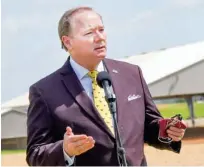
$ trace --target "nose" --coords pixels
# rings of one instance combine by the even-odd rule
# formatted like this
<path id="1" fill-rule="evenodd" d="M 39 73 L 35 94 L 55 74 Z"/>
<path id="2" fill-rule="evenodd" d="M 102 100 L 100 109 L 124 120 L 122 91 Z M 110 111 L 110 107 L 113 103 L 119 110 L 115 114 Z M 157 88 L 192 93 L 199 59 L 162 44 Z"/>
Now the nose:
<path id="1" fill-rule="evenodd" d="M 97 31 L 95 37 L 95 42 L 99 42 L 105 40 L 105 36 L 104 32 Z"/>

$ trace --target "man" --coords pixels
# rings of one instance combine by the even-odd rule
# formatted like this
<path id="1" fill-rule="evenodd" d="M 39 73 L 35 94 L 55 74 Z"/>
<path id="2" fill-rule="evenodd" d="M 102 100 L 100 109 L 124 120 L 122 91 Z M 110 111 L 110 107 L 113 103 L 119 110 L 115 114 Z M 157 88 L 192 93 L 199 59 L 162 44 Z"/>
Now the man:
<path id="1" fill-rule="evenodd" d="M 116 141 L 112 119 L 107 104 L 104 99 L 103 90 L 99 88 L 96 82 L 96 77 L 99 71 L 108 71 L 113 83 L 113 90 L 117 98 L 117 120 L 119 129 L 123 144 L 128 165 L 146 165 L 143 146 L 145 142 L 157 148 L 172 150 L 176 152 L 180 152 L 181 144 L 181 140 L 184 134 L 184 130 L 171 125 L 166 132 L 173 142 L 168 143 L 164 143 L 158 140 L 160 128 L 159 120 L 163 120 L 154 103 L 142 74 L 141 69 L 137 66 L 126 63 L 108 59 L 106 58 L 106 35 L 101 16 L 91 8 L 87 7 L 79 7 L 68 11 L 63 15 L 59 22 L 59 34 L 63 48 L 70 53 L 70 57 L 62 67 L 53 73 L 39 81 L 30 87 L 28 117 L 27 123 L 28 129 L 27 162 L 29 165 L 62 166 L 66 165 L 87 166 L 118 166 L 120 160 L 118 161 L 116 149 Z M 139 95 L 137 97 L 130 98 L 130 95 Z"/>

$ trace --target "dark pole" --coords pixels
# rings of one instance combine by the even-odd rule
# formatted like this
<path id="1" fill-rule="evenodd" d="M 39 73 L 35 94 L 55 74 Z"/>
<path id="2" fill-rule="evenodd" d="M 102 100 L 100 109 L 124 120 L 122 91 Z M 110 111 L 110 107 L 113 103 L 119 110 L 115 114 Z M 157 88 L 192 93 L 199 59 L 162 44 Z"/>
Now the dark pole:
<path id="1" fill-rule="evenodd" d="M 193 100 L 192 96 L 189 96 L 185 98 L 187 103 L 190 115 L 193 127 L 195 126 L 195 122 L 194 109 Z"/>

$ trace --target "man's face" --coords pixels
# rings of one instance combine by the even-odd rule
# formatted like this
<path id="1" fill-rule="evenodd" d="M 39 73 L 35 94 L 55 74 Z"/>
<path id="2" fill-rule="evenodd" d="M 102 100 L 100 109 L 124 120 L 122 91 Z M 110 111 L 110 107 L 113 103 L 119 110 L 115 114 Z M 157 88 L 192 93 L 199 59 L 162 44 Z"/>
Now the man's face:
<path id="1" fill-rule="evenodd" d="M 74 58 L 75 57 L 78 61 L 81 61 L 89 63 L 90 61 L 96 63 L 94 62 L 98 63 L 101 60 L 106 56 L 106 35 L 102 21 L 99 15 L 92 11 L 81 11 L 83 12 L 76 13 L 74 17 L 72 17 L 71 24 L 71 33 L 69 37 L 70 39 L 70 52 Z"/>

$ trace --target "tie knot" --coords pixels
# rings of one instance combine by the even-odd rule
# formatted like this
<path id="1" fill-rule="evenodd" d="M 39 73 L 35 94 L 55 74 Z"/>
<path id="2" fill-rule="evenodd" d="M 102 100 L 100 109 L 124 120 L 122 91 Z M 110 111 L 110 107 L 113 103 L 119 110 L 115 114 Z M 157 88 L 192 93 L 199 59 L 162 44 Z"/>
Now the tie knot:
<path id="1" fill-rule="evenodd" d="M 95 70 L 93 71 L 89 71 L 88 75 L 93 79 L 91 80 L 96 80 L 96 78 L 98 73 L 99 72 Z"/>

